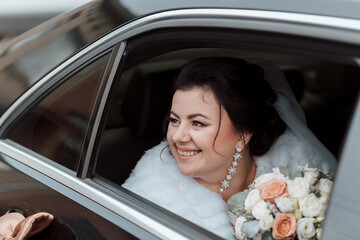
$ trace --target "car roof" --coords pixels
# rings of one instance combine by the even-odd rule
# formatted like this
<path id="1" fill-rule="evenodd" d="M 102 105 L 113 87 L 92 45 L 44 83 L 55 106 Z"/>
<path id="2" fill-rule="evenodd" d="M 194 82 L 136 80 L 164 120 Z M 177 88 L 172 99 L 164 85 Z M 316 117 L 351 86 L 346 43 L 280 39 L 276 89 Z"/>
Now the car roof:
<path id="1" fill-rule="evenodd" d="M 190 9 L 200 8 L 204 9 L 211 8 L 236 9 L 270 11 L 275 15 L 279 12 L 311 14 L 336 17 L 360 19 L 358 12 L 360 8 L 360 1 L 316 0 L 304 0 L 300 1 L 286 0 L 190 0 L 158 0 L 154 1 L 142 0 L 95 0 L 56 17 L 26 32 L 15 38 L 0 45 L 0 84 L 21 83 L 23 88 L 16 88 L 17 92 L 1 100 L 0 115 L 22 94 L 35 83 L 49 72 L 74 54 L 105 34 L 128 22 L 150 14 L 171 10 Z M 58 49 L 67 49 L 63 51 L 59 53 Z M 0 95 L 7 95 L 0 90 Z"/>
<path id="2" fill-rule="evenodd" d="M 154 1 L 142 0 L 112 0 L 112 2 L 117 1 L 118 5 L 135 16 L 136 17 L 162 11 L 179 9 L 198 8 L 220 8 L 243 9 L 286 12 L 293 13 L 298 13 L 319 15 L 345 18 L 360 19 L 359 9 L 360 11 L 360 1 L 354 0 L 300 0 L 302 1 L 294 0 L 220 0 L 222 1 L 214 0 L 158 0 Z"/>

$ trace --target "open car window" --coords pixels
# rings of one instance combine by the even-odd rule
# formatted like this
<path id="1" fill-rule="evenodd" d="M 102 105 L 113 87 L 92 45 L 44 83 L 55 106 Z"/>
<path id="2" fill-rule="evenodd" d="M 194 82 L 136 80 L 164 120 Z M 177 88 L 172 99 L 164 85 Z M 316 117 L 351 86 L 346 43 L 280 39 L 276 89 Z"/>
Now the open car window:
<path id="1" fill-rule="evenodd" d="M 318 138 L 337 159 L 341 152 L 342 143 L 345 136 L 359 89 L 360 69 L 355 59 L 355 53 L 350 51 L 351 47 L 345 44 L 341 45 L 331 42 L 308 38 L 299 38 L 282 35 L 275 35 L 269 36 L 265 33 L 253 32 L 238 32 L 215 29 L 176 29 L 172 30 L 166 29 L 166 36 L 164 31 L 157 31 L 145 34 L 128 40 L 122 63 L 122 72 L 117 75 L 116 84 L 102 123 L 103 129 L 99 133 L 99 149 L 94 149 L 96 158 L 89 174 L 92 179 L 103 184 L 112 186 L 122 191 L 120 186 L 124 183 L 139 160 L 147 150 L 159 144 L 165 137 L 163 130 L 163 123 L 170 106 L 171 100 L 170 91 L 174 77 L 182 65 L 195 58 L 210 56 L 226 56 L 242 58 L 260 58 L 268 60 L 278 65 L 284 74 L 306 115 L 308 126 Z"/>
<path id="2" fill-rule="evenodd" d="M 311 39 L 298 39 L 294 37 L 293 42 L 284 40 L 287 36 L 275 35 L 270 38 L 265 34 L 261 45 L 258 41 L 260 33 L 246 32 L 235 32 L 213 29 L 191 29 L 187 30 L 168 31 L 165 38 L 162 30 L 129 40 L 125 56 L 123 60 L 123 71 L 118 80 L 118 84 L 112 100 L 101 137 L 96 166 L 93 170 L 93 176 L 103 177 L 118 185 L 123 183 L 145 151 L 158 144 L 165 136 L 163 129 L 163 123 L 171 102 L 170 91 L 174 77 L 182 65 L 195 58 L 209 56 L 229 56 L 247 59 L 260 58 L 271 61 L 278 65 L 285 75 L 288 82 L 305 112 L 308 126 L 335 157 L 339 155 L 358 90 L 360 75 L 360 69 L 353 56 L 348 54 L 346 45 L 337 46 L 330 42 L 323 42 L 322 49 L 328 46 L 328 52 L 313 54 L 322 41 Z M 173 44 L 163 44 L 171 40 Z"/>

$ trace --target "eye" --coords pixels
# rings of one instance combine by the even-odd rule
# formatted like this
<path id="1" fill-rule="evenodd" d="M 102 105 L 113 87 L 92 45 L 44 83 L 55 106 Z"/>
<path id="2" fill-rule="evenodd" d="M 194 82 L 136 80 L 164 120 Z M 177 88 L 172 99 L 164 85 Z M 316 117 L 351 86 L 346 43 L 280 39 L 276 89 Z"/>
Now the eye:
<path id="1" fill-rule="evenodd" d="M 201 122 L 197 121 L 193 121 L 192 124 L 193 126 L 198 127 L 206 127 L 206 125 Z"/>
<path id="2" fill-rule="evenodd" d="M 170 125 L 175 126 L 179 126 L 180 123 L 179 120 L 175 119 L 177 118 L 170 117 L 169 120 Z"/>

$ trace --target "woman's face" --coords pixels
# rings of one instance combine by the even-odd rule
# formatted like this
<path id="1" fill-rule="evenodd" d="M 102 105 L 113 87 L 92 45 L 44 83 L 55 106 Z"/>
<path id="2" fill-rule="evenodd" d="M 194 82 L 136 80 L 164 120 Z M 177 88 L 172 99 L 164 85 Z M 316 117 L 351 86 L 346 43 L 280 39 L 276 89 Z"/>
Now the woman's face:
<path id="1" fill-rule="evenodd" d="M 168 127 L 167 136 L 171 151 L 177 161 L 178 168 L 182 174 L 204 180 L 210 182 L 219 182 L 224 178 L 231 163 L 239 140 L 239 134 L 235 131 L 225 110 L 221 107 L 221 122 L 219 126 L 220 116 L 220 107 L 216 100 L 212 91 L 208 91 L 201 88 L 195 88 L 188 90 L 177 90 L 173 96 L 170 117 L 170 122 Z"/>

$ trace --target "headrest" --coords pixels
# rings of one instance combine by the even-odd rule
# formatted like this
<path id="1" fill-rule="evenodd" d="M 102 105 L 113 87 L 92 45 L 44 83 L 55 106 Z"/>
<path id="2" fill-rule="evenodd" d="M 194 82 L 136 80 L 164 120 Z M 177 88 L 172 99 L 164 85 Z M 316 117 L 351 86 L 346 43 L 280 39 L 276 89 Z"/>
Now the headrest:
<path id="1" fill-rule="evenodd" d="M 163 135 L 162 128 L 165 117 L 169 109 L 171 102 L 170 90 L 173 82 L 174 77 L 177 71 L 175 70 L 171 70 L 164 72 L 158 72 L 146 73 L 140 70 L 136 70 L 130 80 L 124 99 L 122 107 L 122 111 L 133 133 L 137 137 L 145 138 L 148 137 L 158 137 Z"/>
<path id="2" fill-rule="evenodd" d="M 326 98 L 326 101 L 338 102 L 340 98 L 341 99 L 346 101 L 351 100 L 357 95 L 358 87 L 358 83 L 360 76 L 360 69 L 356 62 L 350 62 L 350 64 L 344 64 L 344 65 L 332 62 L 323 62 L 319 67 L 317 77 L 316 79 L 320 86 Z"/>
<path id="3" fill-rule="evenodd" d="M 283 70 L 285 77 L 297 100 L 299 102 L 300 102 L 304 94 L 305 88 L 305 81 L 302 72 L 297 70 Z"/>

